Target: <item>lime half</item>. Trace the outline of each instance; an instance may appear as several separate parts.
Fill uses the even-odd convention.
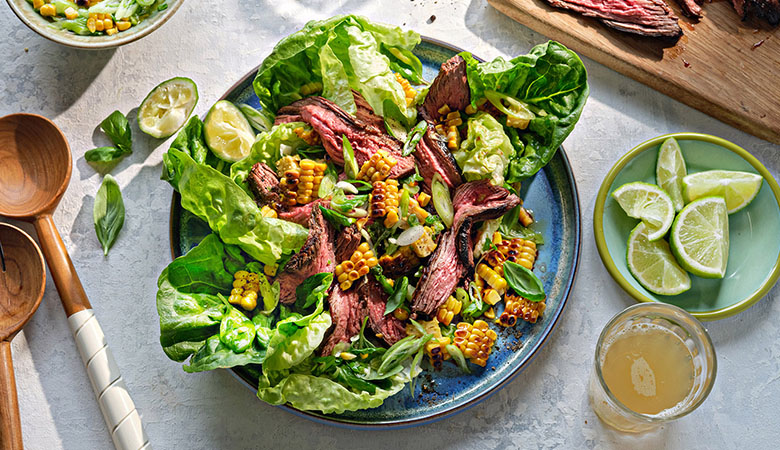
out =
[[[198,101],[198,93],[196,85],[190,78],[178,77],[163,82],[158,85],[146,96],[138,110],[138,124],[141,131],[156,138],[166,138],[172,135],[183,126]]]
[[[727,267],[729,248],[729,233],[727,208],[725,200],[721,197],[705,197],[688,204],[678,215],[672,227],[670,240],[672,250],[681,266],[695,275],[706,278],[723,278]]]
[[[232,103],[226,100],[216,102],[208,113],[204,121],[204,132],[206,143],[213,153],[221,159],[230,162],[238,161],[248,156],[255,139],[255,135],[248,121],[242,112]]]
[[[686,165],[681,150],[677,141],[673,138],[668,138],[661,146],[659,150],[656,168],[656,182],[671,198],[675,211],[679,211],[683,208],[684,204],[682,192],[682,180],[687,175]]]
[[[686,199],[689,202],[706,196],[720,196],[724,197],[729,215],[744,208],[756,197],[762,186],[763,178],[759,175],[747,172],[720,170],[711,170],[686,176],[683,180],[683,187]]]
[[[663,237],[671,226],[674,219],[675,211],[671,198],[666,192],[657,186],[642,182],[633,182],[622,185],[611,194],[629,217],[639,219],[649,227],[647,231],[649,240],[654,241]]]
[[[627,245],[627,267],[636,280],[648,290],[656,294],[665,295],[676,295],[686,291],[691,288],[691,281],[687,272],[679,266],[673,255],[667,242],[662,239],[652,241],[648,239],[647,228],[644,223],[640,223],[631,231]]]

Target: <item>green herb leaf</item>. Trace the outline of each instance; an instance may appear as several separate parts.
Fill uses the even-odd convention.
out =
[[[113,161],[122,157],[130,153],[116,147],[104,146],[106,147],[100,147],[87,151],[84,157],[87,162],[97,162],[104,163]]]
[[[411,155],[415,150],[417,145],[427,130],[429,125],[426,120],[421,120],[410,132],[402,150],[402,155],[407,156]]]
[[[127,119],[122,113],[117,110],[112,113],[105,119],[101,123],[100,127],[113,143],[121,150],[127,153],[132,153],[132,136],[131,129]]]
[[[386,303],[386,307],[384,315],[388,315],[398,308],[403,302],[406,297],[408,284],[408,277],[403,277],[394,284],[394,289],[392,293],[388,299]]]
[[[370,269],[371,272],[383,288],[387,294],[392,295],[395,290],[393,284],[390,283],[390,279],[387,278],[383,273],[382,267],[380,265],[376,265]]]
[[[345,227],[350,226],[356,222],[356,219],[345,216],[331,209],[323,207],[322,205],[319,205],[324,217],[332,224],[336,226]]]
[[[357,178],[359,171],[358,164],[355,157],[353,148],[347,137],[344,134],[342,137],[344,166],[346,175],[350,178]]]
[[[260,111],[245,103],[242,103],[237,105],[240,110],[248,120],[252,127],[259,132],[264,132],[270,130],[273,126],[273,119],[267,117]]]
[[[93,208],[93,218],[96,234],[104,250],[104,255],[107,255],[108,251],[115,241],[124,223],[125,215],[125,209],[119,186],[114,178],[109,173],[104,178],[96,196]]]
[[[327,272],[313,274],[302,282],[296,289],[296,306],[303,310],[308,308],[324,298],[333,280],[333,273]]]
[[[228,313],[223,318],[220,325],[220,341],[236,353],[241,353],[247,350],[251,346],[256,334],[255,328],[255,324],[236,308],[231,307]]]
[[[536,302],[544,300],[545,296],[543,285],[541,281],[533,272],[522,266],[507,260],[503,265],[505,277],[510,288],[519,295],[531,301]]]
[[[382,357],[382,361],[377,371],[380,375],[385,374],[391,371],[408,359],[412,357],[422,348],[424,344],[432,338],[432,334],[425,334],[423,337],[411,336],[404,338],[392,345]]]
[[[341,189],[336,189],[331,200],[331,206],[335,209],[343,213],[348,212],[355,208],[362,206],[367,202],[369,197],[368,194],[360,195],[355,195],[351,198],[347,197]]]

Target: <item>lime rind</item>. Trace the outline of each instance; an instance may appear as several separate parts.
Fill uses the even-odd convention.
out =
[[[655,241],[664,237],[670,228],[674,220],[675,212],[674,206],[668,194],[658,186],[642,182],[632,182],[620,186],[612,193],[613,197],[629,217],[640,219],[648,228],[648,236],[651,241]]]
[[[728,215],[725,200],[721,197],[704,197],[690,203],[679,213],[672,226],[670,238],[671,249],[681,266],[693,274],[705,278],[723,278],[727,269],[729,250],[729,236]]]
[[[689,202],[708,196],[721,196],[725,199],[728,213],[732,214],[741,210],[748,206],[758,194],[763,184],[763,176],[748,172],[721,170],[711,170],[688,175],[683,180],[683,190],[685,198]]]
[[[685,205],[682,192],[682,180],[687,174],[686,164],[682,154],[681,149],[676,139],[668,138],[659,148],[656,166],[656,182],[660,188],[664,190],[670,197],[676,212],[679,212]]]
[[[639,223],[631,232],[628,239],[626,257],[628,270],[637,281],[649,291],[659,295],[671,296],[681,294],[691,288],[691,279],[687,272],[679,265],[671,251],[668,243],[662,239],[652,241],[648,239],[647,228],[644,223]]]
[[[249,155],[255,140],[255,134],[249,122],[239,108],[227,100],[220,100],[211,107],[204,120],[204,136],[207,145],[216,156],[227,162],[236,162]]]
[[[196,84],[190,78],[182,77],[175,77],[159,84],[149,92],[140,105],[138,111],[138,126],[141,131],[155,138],[162,139],[169,137],[179,130],[186,122],[197,103],[199,98]]]

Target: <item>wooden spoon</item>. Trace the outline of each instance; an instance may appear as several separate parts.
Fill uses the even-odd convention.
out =
[[[151,448],[140,418],[124,382],[63,242],[51,217],[69,183],[72,166],[70,149],[65,137],[54,123],[39,115],[19,113],[0,117],[0,166],[3,174],[0,186],[0,215],[33,222],[44,254],[68,318],[69,324],[115,446],[121,450],[134,450]]]
[[[37,310],[44,294],[46,277],[43,255],[37,245],[28,234],[18,228],[6,223],[0,223],[0,450],[14,450],[23,448],[16,387],[13,369],[10,342]]]

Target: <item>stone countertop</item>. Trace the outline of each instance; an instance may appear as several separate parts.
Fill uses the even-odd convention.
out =
[[[578,280],[556,332],[531,365],[509,385],[479,405],[441,422],[401,431],[352,431],[320,425],[262,403],[226,370],[189,375],[161,352],[155,301],[157,275],[170,261],[168,229],[171,187],[159,179],[162,155],[169,143],[154,140],[134,129],[134,152],[112,170],[123,191],[127,213],[125,226],[108,257],[104,257],[94,233],[91,210],[102,176],[83,160],[85,150],[109,143],[96,127],[113,109],[130,113],[156,84],[174,76],[188,76],[197,82],[201,99],[194,113],[201,114],[237,80],[261,62],[279,39],[300,28],[307,20],[350,12],[417,30],[421,34],[445,40],[485,58],[524,53],[547,38],[511,21],[480,0],[397,1],[325,0],[272,2],[242,0],[219,2],[186,2],[171,20],[146,38],[115,50],[81,51],[50,43],[27,28],[4,6],[0,7],[0,115],[22,111],[42,114],[54,120],[69,138],[74,158],[72,181],[54,217],[156,449],[333,448],[528,448],[776,448],[780,433],[776,404],[780,394],[780,334],[778,288],[743,314],[706,325],[718,350],[718,378],[710,397],[697,411],[646,436],[623,436],[604,427],[587,405],[586,386],[597,335],[610,317],[634,302],[610,277],[598,258],[591,221],[597,188],[616,158],[642,141],[667,132],[694,131],[718,135],[751,151],[776,177],[780,168],[780,147],[746,134],[585,58],[592,93],[578,125],[565,144],[578,184],[582,207],[583,243]],[[71,336],[51,276],[41,308],[12,343],[25,446],[29,449],[108,449],[113,447]],[[20,224],[33,235],[30,224]]]

